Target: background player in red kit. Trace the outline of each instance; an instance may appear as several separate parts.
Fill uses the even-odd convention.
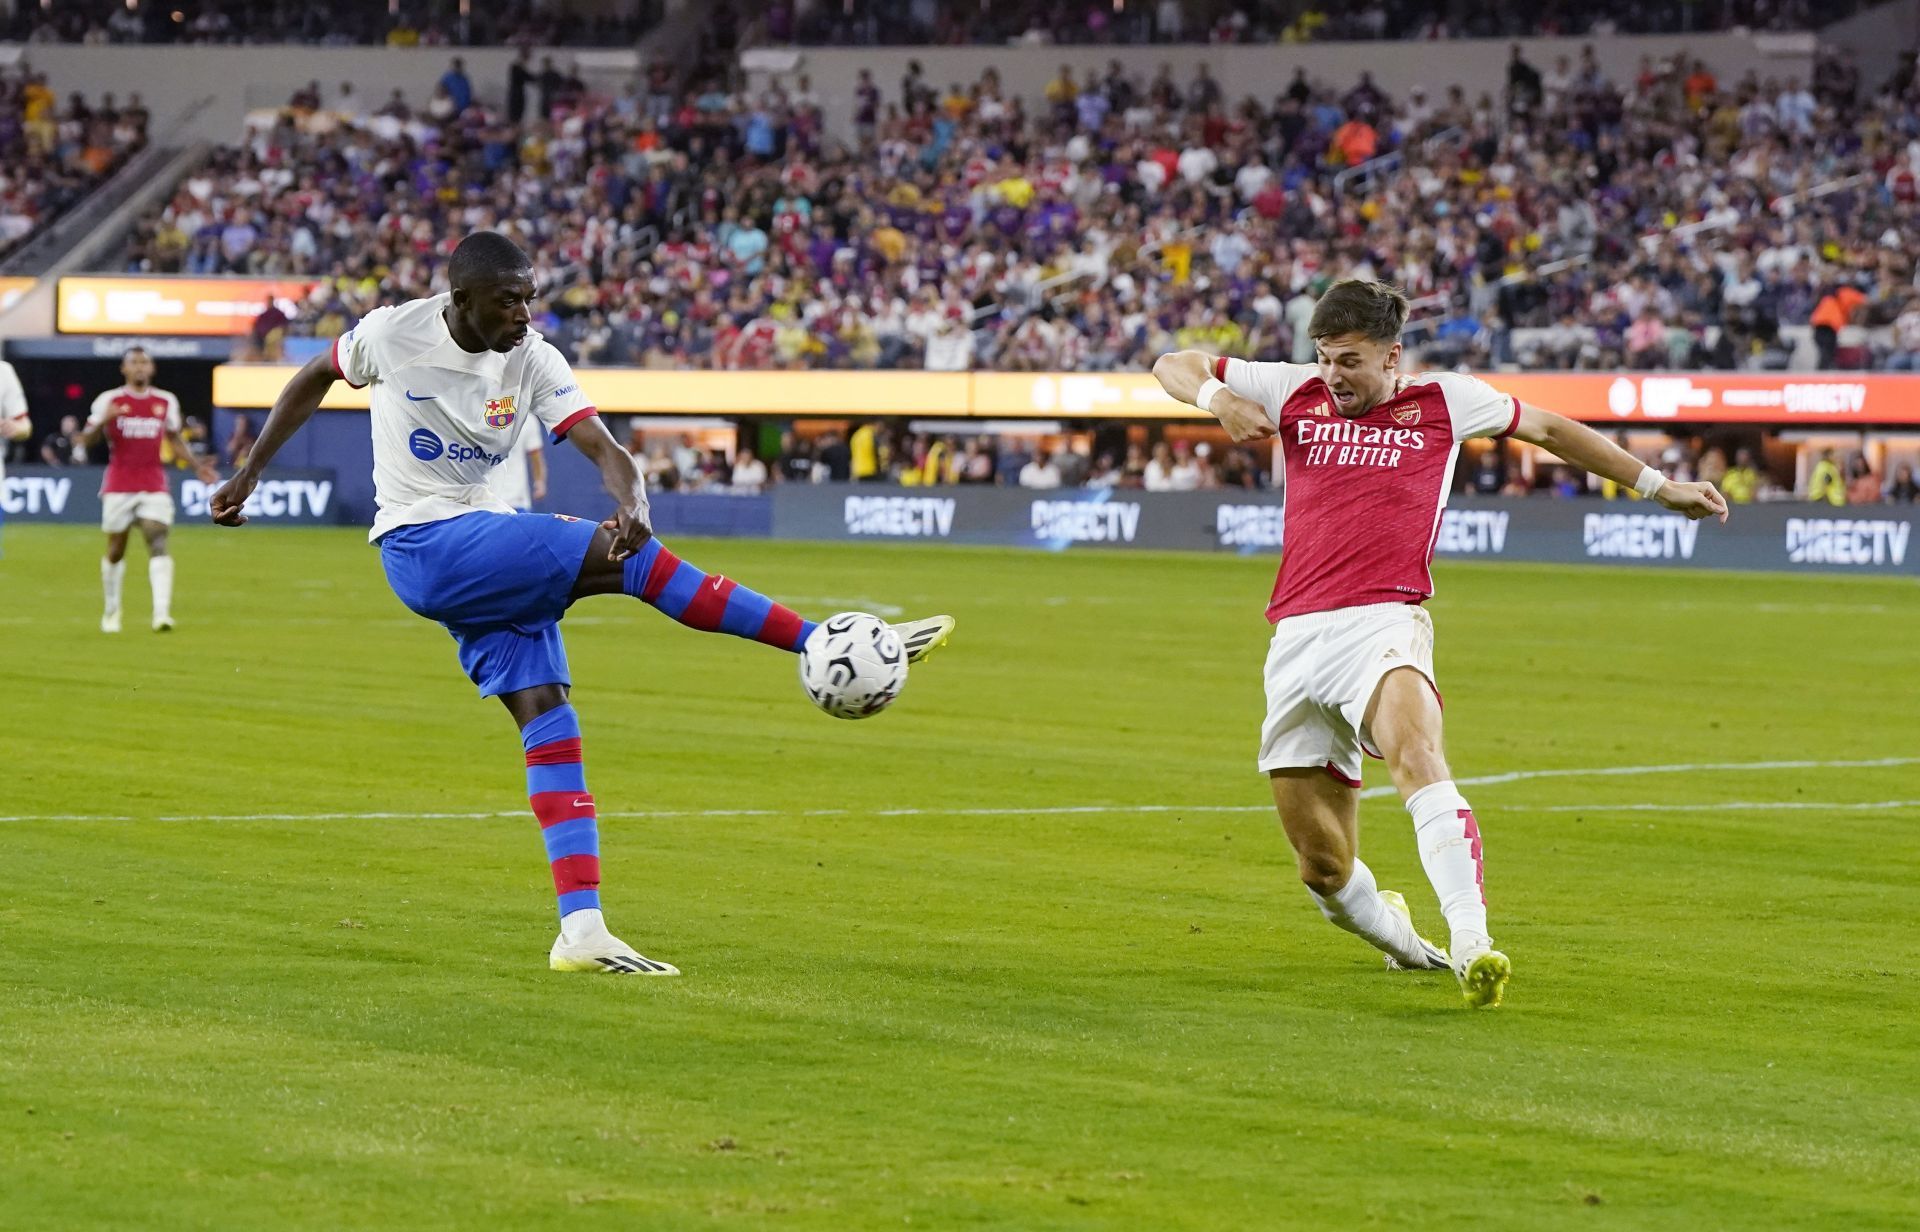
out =
[[[146,351],[136,346],[124,354],[121,369],[126,384],[98,395],[81,438],[89,445],[104,435],[111,451],[102,486],[102,528],[107,534],[107,550],[101,566],[104,600],[101,631],[115,634],[121,630],[121,601],[128,533],[137,523],[148,545],[153,630],[172,630],[173,562],[168,552],[168,533],[174,518],[174,504],[168,486],[161,445],[166,440],[178,458],[189,459],[193,456],[181,433],[182,423],[178,400],[172,393],[153,387],[154,363]],[[196,463],[200,479],[213,483],[218,477],[210,461]]]
[[[1462,439],[1515,436],[1691,518],[1726,517],[1727,503],[1711,484],[1671,481],[1587,427],[1500,393],[1476,378],[1453,373],[1398,374],[1407,300],[1385,284],[1351,280],[1336,284],[1316,306],[1309,325],[1318,364],[1254,363],[1188,351],[1161,356],[1153,371],[1168,394],[1213,414],[1237,441],[1279,436],[1285,468],[1284,551],[1267,618],[1275,627],[1265,670],[1267,705],[1258,766],[1269,774],[1279,815],[1307,887],[1327,919],[1385,951],[1389,967],[1454,969],[1469,1005],[1498,1005],[1512,968],[1488,935],[1480,830],[1444,759],[1431,619],[1419,605],[1433,593],[1430,563]],[[1423,864],[1451,930],[1451,955],[1417,936],[1402,896],[1378,888],[1356,849],[1362,751],[1383,758],[1413,820]]]

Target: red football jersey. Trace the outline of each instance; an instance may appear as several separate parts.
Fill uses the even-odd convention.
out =
[[[101,489],[101,493],[157,492],[169,490],[160,450],[168,430],[179,431],[183,425],[178,400],[169,392],[152,387],[139,394],[124,386],[104,392],[95,401],[88,421],[89,427],[104,423],[110,409],[117,405],[124,409],[104,430],[109,446],[109,459]]]
[[[1430,564],[1461,440],[1508,435],[1518,425],[1520,402],[1473,377],[1452,373],[1423,373],[1402,379],[1395,394],[1361,416],[1343,417],[1316,365],[1222,360],[1215,370],[1233,392],[1261,403],[1275,420],[1283,453],[1283,558],[1266,616],[1271,623],[1292,615],[1387,602],[1421,603],[1433,593]]]

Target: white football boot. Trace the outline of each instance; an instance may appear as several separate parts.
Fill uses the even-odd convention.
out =
[[[596,908],[570,913],[563,922],[563,927],[550,952],[550,969],[557,971],[615,974],[670,976],[681,974],[676,967],[641,955],[626,943],[612,936],[606,927],[601,911]]]
[[[954,617],[944,615],[896,623],[889,626],[900,636],[909,664],[918,663],[947,642],[956,624]]]
[[[1446,951],[1436,946],[1413,930],[1425,952],[1427,961],[1423,966],[1414,966],[1402,962],[1390,954],[1382,954],[1388,970],[1444,970],[1449,968],[1449,958]],[[1379,894],[1389,909],[1406,921],[1411,930],[1412,926],[1410,910],[1401,892],[1380,889]]]

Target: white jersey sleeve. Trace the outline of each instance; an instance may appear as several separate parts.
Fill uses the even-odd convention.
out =
[[[118,389],[112,389],[103,392],[96,397],[91,406],[90,411],[86,424],[89,428],[98,426],[104,422]]]
[[[1260,403],[1265,406],[1277,426],[1282,406],[1298,388],[1317,375],[1317,365],[1277,362],[1256,362],[1221,356],[1214,363],[1213,375],[1224,382],[1233,393]]]
[[[28,409],[21,383],[15,370],[11,364],[0,360],[0,420],[11,420],[28,415]]]
[[[166,404],[165,421],[165,429],[169,432],[179,432],[183,430],[184,423],[180,405],[178,398],[169,391],[155,390],[164,400]]]
[[[1429,374],[1426,378],[1440,386],[1456,440],[1508,436],[1518,425],[1521,404],[1517,398],[1499,391],[1478,378],[1463,374],[1447,372]]]
[[[392,365],[385,353],[386,327],[395,310],[389,306],[375,309],[364,317],[352,328],[335,340],[332,359],[335,371],[354,388],[361,388],[378,379]]]
[[[582,420],[596,413],[596,409],[584,393],[564,357],[553,345],[541,339],[532,344],[534,349],[528,357],[527,377],[534,389],[531,410],[537,421],[557,441]]]

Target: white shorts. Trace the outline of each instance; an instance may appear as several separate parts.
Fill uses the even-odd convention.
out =
[[[127,531],[137,519],[171,525],[174,520],[175,508],[171,494],[165,491],[146,492],[102,493],[102,529],[111,535]]]
[[[1262,771],[1303,767],[1320,768],[1352,786],[1360,786],[1363,754],[1379,757],[1363,724],[1365,712],[1382,678],[1389,672],[1408,665],[1420,671],[1434,687],[1433,628],[1429,613],[1415,604],[1385,603],[1286,617],[1276,624],[1264,671],[1267,710],[1262,729],[1258,766]]]

